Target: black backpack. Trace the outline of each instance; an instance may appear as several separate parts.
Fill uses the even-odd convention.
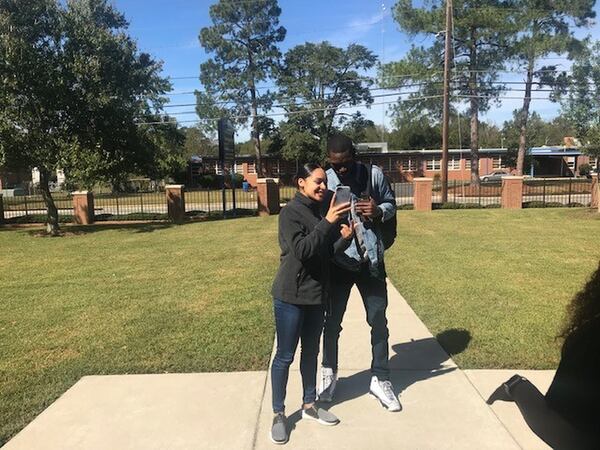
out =
[[[397,234],[397,216],[395,213],[389,220],[379,222],[379,228],[381,232],[382,240],[385,250],[389,249],[394,244]],[[372,164],[361,164],[367,169],[367,183],[366,194],[371,198],[372,188],[372,183],[371,179],[372,169]],[[394,191],[388,178],[384,176],[385,181],[393,192]],[[394,209],[396,206],[395,197],[394,199]]]

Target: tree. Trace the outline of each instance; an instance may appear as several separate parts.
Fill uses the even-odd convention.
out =
[[[583,149],[590,157],[595,159],[597,169],[600,161],[600,98],[599,94],[600,90],[600,41],[588,45],[576,58],[572,67],[572,74],[569,81],[571,87],[567,96],[562,101],[563,113],[575,127],[576,134],[583,144]],[[600,170],[597,170],[599,186],[600,186]],[[600,187],[598,193],[600,196]]]
[[[375,125],[373,121],[365,118],[360,111],[350,116],[348,120],[343,121],[342,132],[350,138],[354,143],[365,142],[365,138],[367,137],[367,132],[371,130],[374,131]],[[373,132],[368,134],[372,136]]]
[[[361,103],[369,106],[373,101],[369,88],[374,82],[369,78],[361,76],[360,72],[370,69],[375,65],[377,58],[372,52],[362,45],[352,44],[345,49],[336,47],[327,42],[307,43],[294,47],[286,52],[282,66],[278,74],[279,95],[282,107],[287,113],[287,121],[282,127],[282,134],[285,143],[282,150],[285,158],[321,161],[325,158],[326,143],[336,124],[336,119],[343,114],[338,110],[343,106],[354,106]]]
[[[196,91],[197,103],[196,111],[200,117],[212,119],[228,115],[238,125],[245,125],[250,115],[256,158],[257,171],[261,175],[265,174],[261,159],[261,151],[259,110],[267,111],[271,108],[274,94],[268,90],[260,92],[257,85],[271,77],[281,56],[277,44],[285,39],[286,29],[278,24],[281,11],[276,0],[258,0],[241,2],[234,0],[220,0],[210,7],[210,14],[213,25],[202,29],[199,37],[201,45],[207,52],[214,53],[214,57],[201,64],[200,69],[200,79],[206,92]],[[214,129],[215,125],[213,121],[208,124]]]
[[[184,151],[184,156],[187,161],[193,156],[218,156],[218,146],[208,137],[205,134],[201,128],[196,126],[197,127],[185,127],[181,129],[185,136]]]
[[[479,184],[479,113],[487,110],[497,100],[502,88],[497,84],[498,72],[503,68],[513,27],[506,14],[501,14],[506,3],[500,0],[488,0],[484,2],[471,0],[459,0],[454,2],[454,61],[456,65],[453,81],[453,85],[459,99],[463,98],[468,99],[468,113],[470,120],[471,184]],[[393,14],[400,27],[412,36],[423,34],[431,36],[434,40],[430,47],[412,47],[404,60],[384,65],[381,70],[382,84],[386,87],[392,88],[413,87],[417,85],[416,93],[409,95],[409,101],[403,102],[395,112],[403,117],[408,115],[414,116],[417,111],[436,117],[441,116],[442,106],[441,92],[442,84],[442,75],[441,71],[444,53],[443,36],[440,30],[445,29],[444,1],[436,0],[426,3],[432,7],[414,7],[411,0],[399,0],[393,10]]]
[[[564,91],[567,80],[567,73],[558,71],[557,66],[549,65],[537,68],[540,59],[550,54],[561,54],[568,53],[575,54],[581,49],[581,43],[573,36],[572,29],[576,27],[588,26],[596,15],[592,8],[596,0],[575,0],[564,2],[529,0],[517,0],[515,4],[517,13],[515,15],[519,31],[517,40],[513,45],[513,58],[519,67],[524,67],[526,71],[525,92],[522,109],[519,114],[519,122],[520,130],[517,163],[517,174],[522,176],[527,142],[527,130],[532,91],[534,83],[540,88],[546,85],[554,88],[559,92]],[[556,99],[556,95],[550,98]]]
[[[48,187],[50,173],[61,167],[68,178],[83,186],[89,186],[96,181],[113,179],[125,173],[146,171],[159,153],[155,140],[151,139],[152,131],[140,123],[155,121],[165,100],[162,94],[170,87],[167,81],[159,76],[161,66],[147,54],[138,52],[135,43],[126,33],[127,23],[124,17],[104,0],[70,0],[66,5],[55,0],[39,0],[24,2],[17,0],[0,0],[0,23],[2,27],[0,77],[0,164],[10,167],[37,167],[40,172],[40,186],[47,209],[47,231],[53,234],[58,233],[58,213]]]

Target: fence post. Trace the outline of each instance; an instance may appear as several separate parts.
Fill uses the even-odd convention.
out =
[[[600,184],[598,183],[598,179],[599,178],[596,177],[592,178],[591,189],[591,202],[590,206],[593,208],[598,208],[599,213],[600,211]],[[1,204],[1,196],[0,198],[0,206]]]
[[[523,200],[523,176],[508,176],[502,178],[501,203],[501,207],[507,209],[521,209]]]
[[[77,191],[72,193],[73,197],[73,207],[74,215],[73,219],[74,223],[81,225],[88,225],[94,223],[94,202],[93,193],[90,191]]]
[[[168,216],[172,221],[176,223],[180,223],[184,221],[185,217],[185,206],[184,189],[184,185],[166,185],[165,188],[168,210]]]
[[[413,201],[415,210],[424,211],[432,211],[432,198],[433,178],[423,178],[419,177],[413,179],[414,185],[414,199]]]
[[[279,214],[280,209],[280,197],[278,184],[271,178],[257,178],[257,192],[258,212],[260,216]]]
[[[566,206],[571,206],[572,190],[572,179],[570,176],[569,180],[569,184],[568,201],[568,205]]]
[[[4,194],[0,193],[0,224],[1,226],[4,222],[4,217],[3,200],[3,195]]]

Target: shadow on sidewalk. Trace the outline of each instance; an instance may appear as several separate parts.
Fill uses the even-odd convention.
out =
[[[394,387],[394,391],[397,396],[413,384],[425,380],[454,371],[457,367],[448,364],[450,357],[448,353],[452,355],[460,353],[466,349],[471,339],[471,335],[467,330],[449,329],[437,335],[437,339],[432,337],[392,345],[392,349],[395,354],[390,359],[389,363],[391,371],[390,378]],[[347,377],[339,378],[334,399],[331,405],[337,405],[354,399],[368,393],[371,376],[371,370],[367,369]],[[440,343],[444,343],[447,353],[441,348]]]
[[[471,339],[470,331],[462,329],[447,329],[434,337],[410,341],[392,345],[392,350],[395,354],[390,359],[389,363],[391,371],[390,379],[394,387],[394,393],[398,395],[412,385],[419,382],[454,371],[458,367],[448,364],[451,355],[459,354],[466,349]],[[325,409],[353,400],[368,393],[371,376],[370,370],[366,369],[346,377],[339,378],[333,402],[322,405]],[[287,423],[290,436],[301,418],[301,410],[299,409],[288,416]]]

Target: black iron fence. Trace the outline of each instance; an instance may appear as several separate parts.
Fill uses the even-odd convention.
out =
[[[477,185],[472,184],[468,181],[450,180],[448,183],[448,194],[446,203],[442,203],[442,195],[441,182],[437,181],[433,183],[432,203],[434,208],[498,208],[501,206],[502,186],[500,182],[482,182]]]
[[[524,180],[523,191],[523,207],[579,207],[590,206],[591,200],[592,180],[584,178],[551,179],[549,178],[533,178]]]
[[[223,195],[221,190],[202,188],[185,189],[185,203],[186,213],[189,217],[246,215],[252,215],[256,214],[258,210],[257,193],[255,189],[247,189],[249,190],[236,189],[234,193],[230,188],[225,191],[225,206],[223,202]],[[234,207],[234,196],[235,198],[235,210]]]
[[[11,197],[5,196],[2,197],[4,213],[4,218],[10,222],[26,222],[37,221],[44,222],[46,217],[46,205],[41,195],[24,195]],[[52,197],[58,210],[59,216],[72,218],[73,208],[73,202],[72,195],[67,192],[54,192]]]
[[[139,192],[135,193],[102,193],[94,194],[94,206],[95,220],[99,221],[116,220],[150,220],[167,219],[167,207],[164,193],[158,192]]]

